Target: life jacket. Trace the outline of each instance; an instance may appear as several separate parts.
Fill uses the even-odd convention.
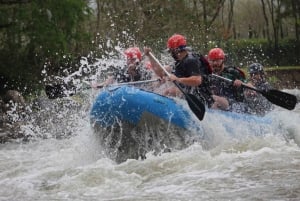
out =
[[[232,66],[225,66],[225,67],[222,73],[221,72],[221,76],[225,77],[229,79],[234,80],[238,79],[242,81],[246,81],[246,76],[244,72],[238,67]]]
[[[201,54],[199,54],[199,57],[200,61],[205,68],[207,69],[207,73],[210,74],[212,74],[213,70],[208,61],[206,57]]]
[[[211,91],[209,86],[209,82],[208,75],[213,73],[212,69],[207,60],[201,53],[197,53],[193,52],[192,54],[194,57],[199,59],[201,65],[200,66],[200,70],[202,77],[202,84],[195,89],[195,91],[198,97],[201,101],[209,107],[213,104],[214,101],[213,100]]]
[[[204,56],[200,53],[193,53],[194,56],[199,58],[199,59],[201,63],[202,69],[203,67],[202,72],[204,69],[204,73],[207,74],[212,74],[213,70],[205,56]]]
[[[237,79],[242,81],[244,82],[246,81],[246,77],[244,72],[239,68],[234,66],[226,66],[221,74],[221,76],[229,79],[234,81],[235,80]],[[232,84],[228,85],[227,84],[227,89],[224,90],[226,90],[231,89],[233,93],[235,101],[242,102],[244,99],[243,88],[241,87],[238,88],[233,86]]]

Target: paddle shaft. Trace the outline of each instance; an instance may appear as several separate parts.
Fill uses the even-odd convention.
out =
[[[128,85],[144,84],[148,83],[155,82],[159,81],[161,79],[154,79],[150,80],[145,80],[139,81],[127,82],[115,84],[107,85],[109,87],[114,87]],[[97,88],[102,88],[106,86],[101,85],[103,86],[97,86]]]
[[[268,100],[272,103],[282,107],[289,110],[293,110],[294,109],[297,102],[297,98],[294,95],[277,90],[273,89],[265,91],[249,86],[243,83],[242,84],[243,87],[257,92],[260,93]],[[214,74],[211,75],[213,76],[228,82],[233,83],[233,80]]]
[[[158,65],[164,72],[168,77],[170,77],[170,73],[166,70],[155,56],[150,52],[149,54]],[[174,81],[173,82],[184,95],[186,95],[186,93],[183,89],[178,83],[179,82]]]
[[[256,88],[252,87],[249,86],[243,83],[242,82],[242,86],[245,88],[253,90],[260,93],[264,93],[262,91]],[[226,81],[232,83],[233,83],[233,80],[227,78],[214,74],[212,74],[213,76]]]
[[[193,94],[189,94],[185,91],[184,90],[179,84],[179,83],[174,80],[173,82],[178,89],[183,93],[187,101],[190,108],[200,121],[203,120],[205,112],[205,107],[203,103],[194,95]],[[168,77],[170,77],[170,73],[166,70],[155,56],[150,52],[149,51],[149,56],[153,59],[164,72]]]
[[[53,99],[60,98],[68,96],[72,96],[75,95],[75,92],[71,90],[71,93],[65,93],[65,91],[69,91],[63,86],[65,85],[46,85],[45,90],[48,97],[48,98]],[[155,82],[159,81],[161,79],[151,79],[153,80],[135,81],[131,82],[127,82],[116,84],[106,85],[109,87],[115,87],[127,85],[131,85],[144,84],[148,83]],[[80,89],[80,91],[89,89],[93,88],[90,86],[89,87],[85,87]],[[94,87],[97,88],[102,88],[106,86],[100,86]]]

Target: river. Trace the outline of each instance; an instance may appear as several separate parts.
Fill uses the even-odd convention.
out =
[[[16,140],[0,145],[0,201],[67,200],[77,201],[108,200],[132,201],[149,200],[179,201],[198,200],[286,200],[295,201],[300,199],[300,108],[299,103],[293,111],[286,110],[278,107],[269,114],[273,120],[269,128],[259,135],[251,135],[251,128],[256,127],[255,122],[248,125],[222,119],[216,114],[207,114],[201,123],[208,133],[214,136],[214,145],[209,149],[205,149],[199,144],[192,145],[185,149],[155,156],[149,152],[146,160],[128,160],[124,163],[118,164],[106,157],[103,150],[89,123],[89,108],[95,92],[88,92],[88,98],[84,98],[86,105],[82,107],[63,107],[59,105],[47,111],[47,116],[37,125],[35,121],[24,127],[33,138],[26,142]],[[230,133],[219,123],[235,125]],[[300,90],[288,90],[299,97]]]

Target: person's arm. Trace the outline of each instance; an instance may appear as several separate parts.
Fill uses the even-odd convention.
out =
[[[169,79],[172,81],[177,81],[179,83],[189,86],[197,86],[201,85],[202,81],[202,76],[198,75],[200,76],[195,76],[185,77],[179,78],[174,75],[175,74],[170,74]]]
[[[180,83],[185,85],[195,87],[201,85],[203,77],[201,75],[199,63],[198,63],[199,61],[194,58],[191,58],[187,57],[183,62],[183,68],[186,69],[186,77],[181,77],[179,78],[174,75],[171,75],[170,78],[173,82],[175,80]]]
[[[257,95],[256,91],[250,89],[246,89],[245,87],[244,92],[245,97],[252,97],[257,96]],[[256,87],[250,82],[244,84],[248,86],[254,88]]]
[[[149,54],[152,50],[150,49],[152,48],[146,47],[144,49],[144,53],[147,57],[148,56],[150,62],[153,70],[156,75],[161,78],[163,78],[165,76],[165,72],[161,69],[159,65],[154,59],[155,58],[150,57]]]

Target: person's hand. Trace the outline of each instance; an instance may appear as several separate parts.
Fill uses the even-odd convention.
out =
[[[233,86],[237,87],[241,87],[243,83],[241,80],[236,79],[235,81],[234,79]]]
[[[168,79],[171,81],[178,81],[178,77],[173,74],[169,74]]]
[[[247,90],[244,90],[244,93],[246,97],[253,97],[257,96],[257,93],[254,91],[249,89],[245,89]]]
[[[149,56],[149,53],[152,51],[151,48],[147,47],[144,47],[144,55]]]

